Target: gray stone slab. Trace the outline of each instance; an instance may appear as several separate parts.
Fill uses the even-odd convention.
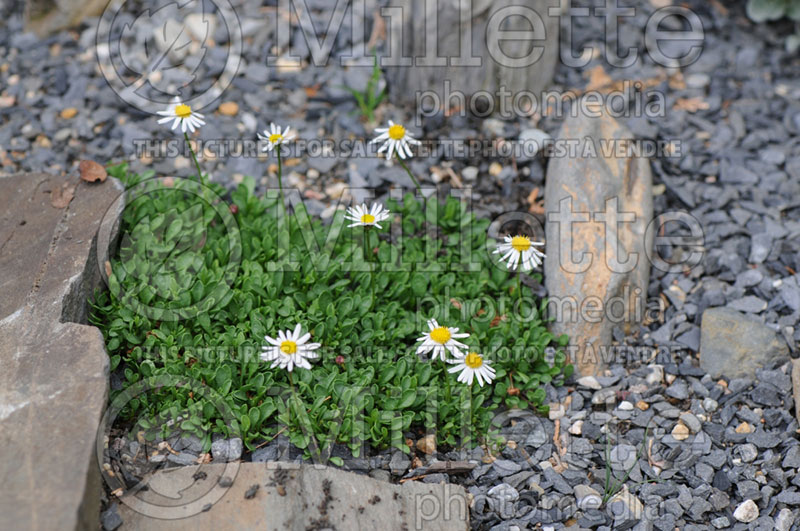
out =
[[[430,484],[412,481],[397,485],[333,468],[303,464],[275,463],[241,463],[229,481],[219,481],[227,473],[225,464],[200,465],[159,471],[146,479],[149,488],[121,497],[119,511],[125,531],[193,531],[197,529],[265,529],[304,531],[308,529],[423,529],[435,531],[463,531],[469,529],[469,496],[462,487],[450,484]],[[207,494],[214,489],[224,489],[217,501],[205,503]]]
[[[51,204],[51,191],[63,188],[67,180],[42,174],[25,174],[0,179],[0,250],[0,428],[0,477],[3,481],[3,495],[0,499],[0,529],[88,529],[97,527],[101,487],[94,447],[98,426],[106,402],[108,382],[108,359],[99,329],[85,325],[87,296],[97,285],[100,275],[98,260],[104,264],[106,253],[96,253],[97,235],[103,220],[113,226],[120,214],[122,186],[114,179],[92,185],[72,178],[66,186],[76,185],[73,200],[58,209]]]

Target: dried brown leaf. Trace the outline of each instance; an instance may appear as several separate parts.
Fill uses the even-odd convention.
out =
[[[494,317],[490,323],[490,327],[495,327],[496,325],[497,327],[500,322],[506,321],[506,316],[504,315],[498,315]]]
[[[61,209],[66,208],[70,203],[74,196],[75,189],[75,185],[67,182],[60,187],[54,188],[51,192],[51,204],[54,208]]]
[[[90,160],[84,160],[80,162],[79,167],[80,175],[81,179],[87,182],[104,182],[107,177],[107,173],[104,167],[98,163]]]

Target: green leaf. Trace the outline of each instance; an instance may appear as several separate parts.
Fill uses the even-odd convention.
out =
[[[409,390],[404,392],[401,399],[397,405],[397,409],[404,409],[409,407],[413,404],[416,399],[416,395],[417,395],[415,390]]]
[[[181,231],[183,227],[183,221],[179,218],[173,221],[169,226],[166,231],[164,238],[164,242],[172,242],[178,235]]]
[[[428,277],[421,273],[414,273],[411,278],[410,284],[415,296],[420,296],[424,295],[427,291],[428,285]]]

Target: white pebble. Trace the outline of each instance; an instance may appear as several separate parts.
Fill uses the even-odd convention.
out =
[[[578,385],[591,389],[595,390],[599,390],[603,387],[594,376],[584,376],[577,380]]]
[[[650,371],[646,378],[646,382],[650,385],[662,384],[664,375],[663,366],[655,364],[652,365],[649,365]]]
[[[753,500],[746,500],[736,508],[733,514],[734,518],[739,522],[748,523],[755,521],[759,515],[759,511],[758,507]]]
[[[718,406],[718,402],[710,397],[707,397],[703,399],[702,405],[705,412],[712,413],[717,410]]]
[[[467,166],[462,170],[461,175],[463,179],[469,181],[473,181],[477,179],[479,171],[477,167],[471,166]]]

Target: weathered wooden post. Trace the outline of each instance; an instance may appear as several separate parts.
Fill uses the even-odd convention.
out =
[[[418,107],[437,106],[446,109],[459,107],[479,117],[498,113],[502,99],[511,100],[524,94],[537,95],[551,83],[558,57],[560,0],[391,0],[382,12],[387,23],[387,49],[382,61],[393,103]]]

